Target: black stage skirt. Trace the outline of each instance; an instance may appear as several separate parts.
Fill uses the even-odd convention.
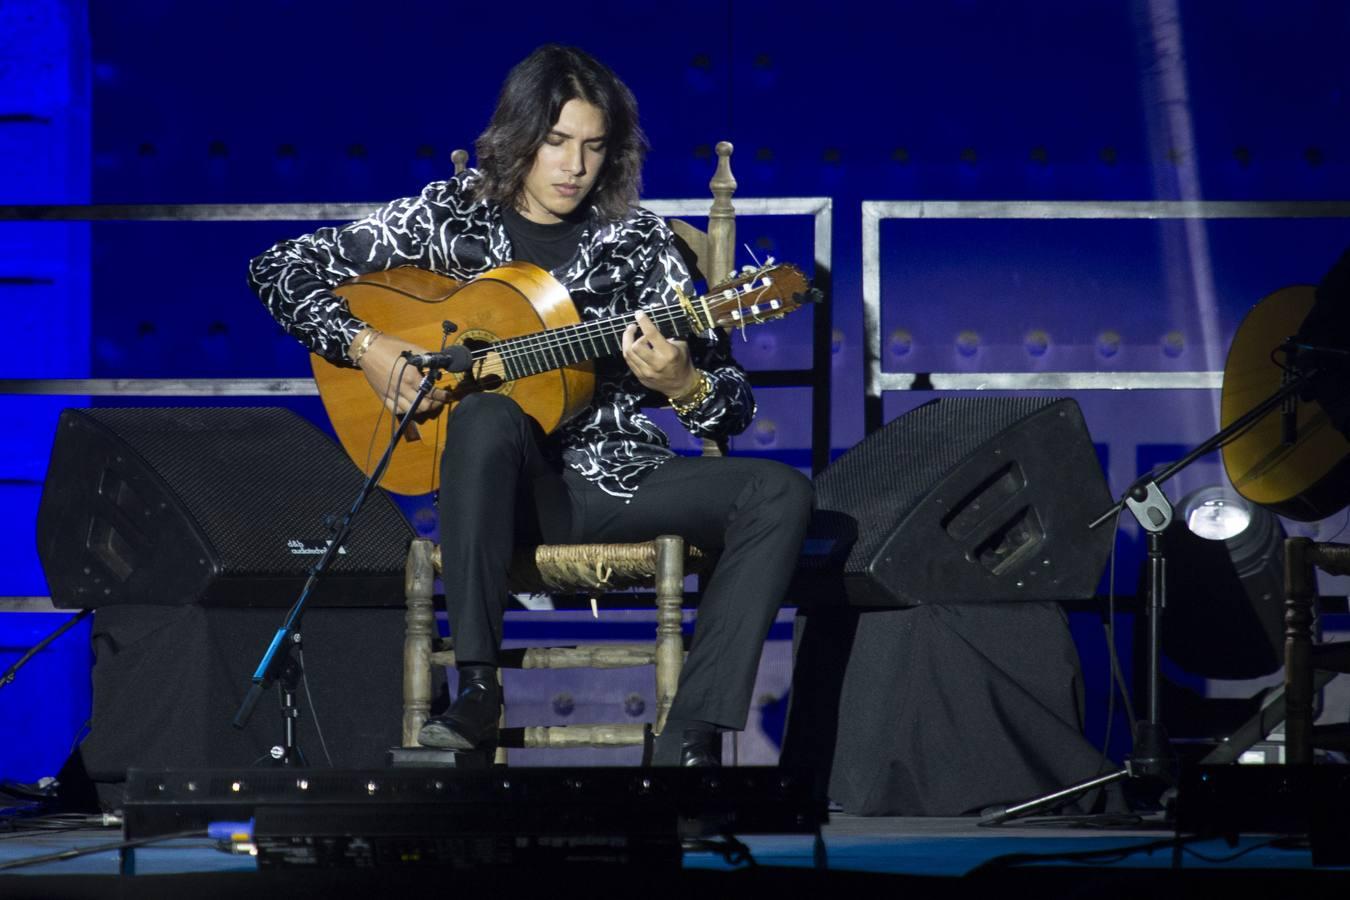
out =
[[[895,610],[836,609],[799,615],[796,620],[794,684],[782,758],[784,766],[812,767],[828,780],[828,795],[847,813],[856,815],[957,816],[1030,799],[1115,768],[1083,737],[1083,688],[1079,659],[1062,608],[1053,603],[1008,603],[991,605],[949,606],[934,605]]]

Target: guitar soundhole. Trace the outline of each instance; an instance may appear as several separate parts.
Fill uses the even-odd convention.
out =
[[[499,376],[490,374],[480,378],[474,378],[472,381],[478,391],[496,391],[501,389],[506,384]]]
[[[497,354],[488,354],[476,362],[473,368],[462,376],[456,387],[457,393],[486,392],[494,392],[508,396],[512,391],[514,383],[503,378],[501,372],[501,363]],[[478,329],[464,331],[459,342],[477,354],[497,340],[497,336],[485,330]]]

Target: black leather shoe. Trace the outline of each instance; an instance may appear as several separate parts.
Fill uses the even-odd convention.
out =
[[[679,767],[722,767],[722,734],[716,731],[685,730],[681,746]]]
[[[714,730],[673,728],[669,726],[655,738],[651,765],[661,767],[720,767],[722,741],[720,732]]]
[[[419,731],[418,742],[423,746],[460,751],[468,751],[495,746],[498,738],[498,725],[501,701],[495,666],[466,666],[460,670],[459,694],[447,712],[427,720]]]

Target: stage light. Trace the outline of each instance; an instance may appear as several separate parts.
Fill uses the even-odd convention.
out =
[[[1161,342],[1163,354],[1171,358],[1179,358],[1186,348],[1186,342],[1184,334],[1178,330],[1173,330],[1164,335]]]
[[[1121,349],[1122,339],[1118,331],[1111,329],[1098,334],[1096,345],[1097,351],[1101,357],[1109,359],[1117,355]]]
[[[968,329],[960,332],[957,336],[955,344],[957,352],[962,356],[969,358],[975,356],[979,349],[981,341],[980,336],[977,332]]]
[[[1169,658],[1189,672],[1202,677],[1238,679],[1259,677],[1277,671],[1282,663],[1283,631],[1282,588],[1282,547],[1284,533],[1278,518],[1267,509],[1248,503],[1228,487],[1215,485],[1199,489],[1185,496],[1177,506],[1178,513],[1166,536],[1168,599],[1163,649]]]
[[[1283,663],[1283,528],[1273,512],[1243,500],[1230,487],[1214,485],[1189,493],[1176,506],[1177,515],[1165,535],[1167,598],[1162,637],[1163,652],[1169,661],[1190,677],[1181,679],[1201,692],[1174,682],[1175,670],[1164,681],[1163,717],[1172,738],[1217,739],[1229,734],[1259,709],[1260,694],[1246,699],[1205,697],[1204,680],[1251,679],[1276,673]],[[1140,579],[1141,597],[1147,581]]]
[[[1167,598],[1162,637],[1163,653],[1173,667],[1163,682],[1163,718],[1171,737],[1210,740],[1229,735],[1259,709],[1261,694],[1246,699],[1205,697],[1207,680],[1260,678],[1278,671],[1283,663],[1283,529],[1278,518],[1266,508],[1247,503],[1228,487],[1214,485],[1190,493],[1175,505],[1176,515],[1165,536]],[[1141,569],[1140,596],[1147,590],[1146,569]]]
[[[1024,338],[1024,348],[1031,357],[1041,357],[1045,355],[1050,345],[1050,337],[1044,329],[1034,329],[1026,334]]]
[[[1191,532],[1200,537],[1209,540],[1225,541],[1234,538],[1246,530],[1252,519],[1251,509],[1246,502],[1229,489],[1217,486],[1202,489],[1188,496],[1182,507],[1184,521]]]

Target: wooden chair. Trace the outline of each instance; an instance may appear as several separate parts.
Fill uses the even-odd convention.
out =
[[[1313,639],[1316,616],[1316,568],[1338,575],[1350,574],[1350,544],[1314,543],[1309,538],[1288,538],[1285,543],[1285,635],[1286,763],[1311,765],[1315,748],[1350,751],[1350,724],[1313,726],[1314,677],[1316,670],[1350,673],[1350,643],[1316,644]]]
[[[512,592],[602,593],[634,587],[655,586],[657,621],[655,642],[640,644],[608,644],[510,649],[500,655],[501,667],[531,669],[584,668],[605,669],[654,665],[657,700],[655,722],[526,727],[518,736],[506,731],[495,761],[505,764],[507,744],[529,748],[611,747],[644,745],[649,726],[653,734],[660,734],[672,706],[684,658],[682,606],[685,575],[702,571],[705,555],[673,534],[642,543],[542,545],[517,553],[509,578]],[[417,539],[410,548],[406,574],[406,623],[402,741],[404,748],[417,747],[417,733],[429,715],[433,666],[454,666],[454,649],[434,649],[437,640],[432,599],[433,578],[439,570],[439,547],[427,539]],[[706,233],[677,218],[669,223],[696,279],[715,284],[731,274],[734,268],[735,224],[731,199],[737,185],[730,169],[731,143],[716,144],[717,164],[710,186],[713,196]],[[721,448],[713,441],[703,440],[703,455],[721,455]],[[458,173],[467,162],[467,153],[460,150],[451,155]]]

